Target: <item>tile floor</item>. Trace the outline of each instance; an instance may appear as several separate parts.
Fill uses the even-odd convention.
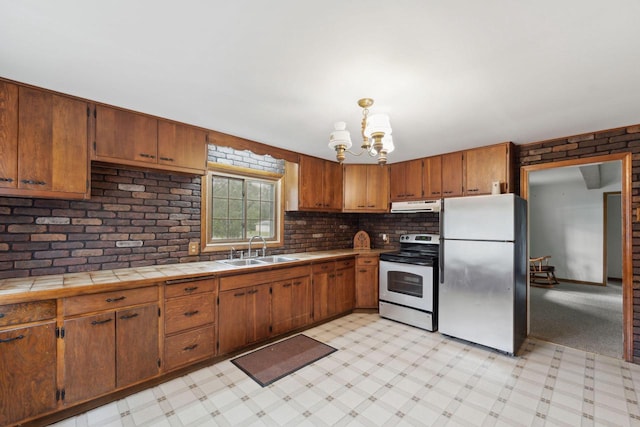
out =
[[[490,350],[380,318],[377,314],[356,313],[306,331],[307,335],[336,347],[338,351],[263,389],[227,360],[56,424],[56,427],[110,426],[544,426],[640,426],[640,410],[636,388],[640,391],[640,366],[612,358],[529,339],[518,357],[510,357]]]

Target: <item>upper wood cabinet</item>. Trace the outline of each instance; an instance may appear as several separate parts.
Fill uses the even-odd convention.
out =
[[[422,199],[424,195],[423,190],[423,159],[419,159],[405,162],[397,163],[390,165],[390,195],[391,201],[399,201],[418,200]]]
[[[423,171],[423,194],[426,199],[437,198],[442,198],[442,156],[435,156],[423,159],[424,168]]]
[[[474,195],[491,194],[492,187],[492,183],[498,181],[500,184],[502,193],[507,193],[512,191],[511,155],[512,151],[512,143],[507,142],[495,145],[473,149],[465,151],[465,178],[464,191],[465,195]]]
[[[316,211],[340,211],[342,207],[342,201],[343,175],[342,166],[338,163],[308,156],[300,155],[299,164],[287,162],[285,176],[285,181],[287,197],[285,209],[291,211],[303,210]]]
[[[10,195],[28,197],[44,197],[74,199],[88,198],[90,194],[89,175],[88,134],[89,124],[87,103],[44,91],[21,86],[6,82],[0,82],[0,163],[0,195]]]
[[[96,105],[96,123],[94,151],[94,159],[107,162],[192,173],[203,174],[206,168],[207,150],[207,133],[201,129],[157,119],[153,117],[118,109]]]
[[[343,175],[344,187],[344,201],[343,212],[388,212],[389,176],[389,170],[387,166],[375,165],[344,165]]]
[[[463,195],[463,152],[456,152],[454,153],[446,154],[441,156],[442,197],[454,197]]]

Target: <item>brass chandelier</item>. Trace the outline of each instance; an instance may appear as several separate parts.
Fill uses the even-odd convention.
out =
[[[336,151],[336,158],[341,164],[346,159],[345,152],[358,156],[366,153],[372,157],[377,156],[377,160],[380,165],[386,164],[387,160],[387,154],[393,151],[394,147],[389,117],[387,114],[379,113],[369,115],[369,109],[375,101],[369,97],[358,100],[358,104],[363,110],[363,117],[361,127],[362,143],[360,152],[357,153],[350,151],[352,144],[350,133],[346,128],[346,122],[336,122],[334,125],[334,130],[330,135],[328,146]]]

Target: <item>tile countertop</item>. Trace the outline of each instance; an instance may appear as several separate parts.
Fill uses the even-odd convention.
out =
[[[212,275],[224,275],[235,274],[258,270],[270,270],[276,268],[290,267],[361,254],[378,254],[387,251],[372,249],[340,249],[336,250],[284,254],[280,255],[297,259],[293,261],[271,264],[240,267],[229,266],[219,262],[213,261],[147,266],[143,267],[41,276],[34,276],[19,278],[0,279],[0,304],[31,301],[72,296],[74,295],[139,287],[146,284],[152,284],[171,279],[204,277]]]

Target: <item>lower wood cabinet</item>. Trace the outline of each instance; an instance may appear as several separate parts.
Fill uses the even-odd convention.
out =
[[[358,255],[356,261],[355,281],[356,299],[356,308],[378,308],[379,290],[379,256],[377,255]]]
[[[351,258],[343,260],[325,262],[317,264],[312,267],[313,311],[313,320],[317,321],[325,319],[340,313],[344,313],[353,309],[355,304],[355,260]]]
[[[215,355],[215,341],[216,308],[218,283],[217,278],[211,278],[168,281],[165,286],[164,317],[164,370],[168,371]]]
[[[251,344],[265,340],[271,336],[278,335],[302,327],[311,322],[311,309],[310,270],[309,266],[298,266],[230,276],[220,278],[219,293],[219,305],[218,354],[225,354]]]
[[[65,314],[75,314],[65,319],[60,334],[62,340],[64,373],[60,395],[64,404],[68,405],[95,397],[158,375],[160,362],[158,329],[159,323],[158,290],[156,286],[124,291],[81,296],[68,298],[63,301]],[[125,306],[132,301],[145,301],[132,307]],[[89,313],[77,313],[83,305],[86,310],[95,310]]]
[[[56,393],[56,350],[55,321],[51,320],[40,324],[14,327],[7,329],[0,329],[0,426],[11,425],[20,421],[54,410],[57,406]],[[0,314],[4,307],[0,306]]]
[[[305,326],[311,322],[313,308],[311,291],[310,278],[308,274],[307,275],[277,282],[272,285],[272,335],[278,335]]]
[[[271,306],[270,283],[256,286],[240,288],[219,293],[219,314],[222,321],[219,327],[219,354],[224,354],[255,342],[263,340],[270,336],[270,318]]]

